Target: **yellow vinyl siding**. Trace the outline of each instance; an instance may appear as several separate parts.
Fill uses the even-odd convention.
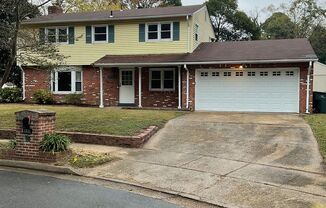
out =
[[[117,22],[86,23],[80,24],[70,25],[66,25],[75,27],[75,44],[58,44],[60,52],[66,56],[70,56],[66,60],[66,65],[89,65],[106,55],[123,55],[146,54],[157,54],[180,53],[187,53],[187,23],[184,17],[183,19],[170,19],[155,20],[155,23],[166,22],[171,22],[180,21],[180,41],[168,41],[146,42],[139,42],[139,24],[145,24],[150,22],[148,21],[139,21]],[[86,44],[86,25],[103,25],[102,24],[115,25],[115,43],[98,43]],[[43,28],[48,26],[39,26]]]
[[[209,18],[208,12],[206,7],[203,7],[203,8],[199,10],[195,13],[194,14],[191,19],[191,28],[190,26],[191,32],[191,38],[190,42],[191,48],[191,52],[195,50],[201,42],[210,42],[210,38],[215,38],[214,31]],[[197,42],[195,39],[195,26],[196,24],[199,25],[199,39]]]

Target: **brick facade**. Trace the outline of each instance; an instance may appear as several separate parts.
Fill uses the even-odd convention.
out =
[[[142,106],[145,107],[170,108],[178,108],[178,69],[175,70],[176,77],[175,82],[175,90],[163,92],[149,90],[149,68],[144,67],[142,70]],[[83,93],[82,104],[97,106],[99,103],[100,98],[99,69],[92,66],[83,66]],[[118,106],[119,102],[119,68],[103,68],[103,75],[104,106]],[[25,69],[26,95],[26,102],[32,102],[33,92],[37,89],[50,89],[50,76],[48,71],[28,68]],[[304,113],[306,106],[306,90],[307,76],[309,64],[307,63],[291,63],[287,64],[248,64],[246,68],[266,68],[289,67],[300,67],[300,113]],[[189,110],[195,110],[195,69],[202,68],[218,68],[222,69],[234,67],[239,67],[236,65],[188,65],[189,75]],[[182,81],[181,97],[182,101],[182,108],[186,109],[186,82],[187,74],[185,69],[182,69],[181,79]],[[138,101],[139,97],[138,92],[138,69],[135,67],[134,74],[135,98],[135,105],[138,105]],[[55,95],[56,100],[60,103],[64,100],[62,95]],[[312,77],[311,80],[310,106],[312,106]]]

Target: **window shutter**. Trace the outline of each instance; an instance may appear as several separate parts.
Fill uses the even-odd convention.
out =
[[[115,29],[114,25],[108,25],[108,42],[110,43],[114,43],[115,41]]]
[[[74,44],[75,40],[75,31],[74,27],[70,27],[69,26],[68,31],[69,44]]]
[[[45,28],[39,28],[39,40],[41,44],[44,44],[45,42]]]
[[[139,42],[145,42],[145,24],[139,24]]]
[[[92,43],[92,27],[90,26],[86,26],[86,43],[88,44]]]
[[[180,39],[180,22],[173,22],[173,40],[175,41],[179,41]]]

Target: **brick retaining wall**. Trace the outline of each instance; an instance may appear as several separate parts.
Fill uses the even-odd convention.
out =
[[[158,131],[158,127],[154,126],[150,126],[141,133],[139,135],[133,136],[122,136],[102,134],[85,133],[77,132],[67,132],[57,131],[56,133],[68,136],[73,140],[71,141],[78,143],[95,144],[113,146],[136,148],[142,147],[148,140],[151,136],[152,136]],[[15,130],[1,129],[0,130],[0,139],[13,139],[15,136]]]

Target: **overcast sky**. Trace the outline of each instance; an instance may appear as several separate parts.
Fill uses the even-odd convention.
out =
[[[249,15],[250,15],[257,10],[260,11],[265,8],[272,4],[274,4],[277,8],[281,3],[288,4],[292,1],[290,0],[238,0],[239,8],[244,11]],[[200,4],[206,1],[204,0],[182,0],[183,5],[189,5]],[[326,5],[326,0],[318,0],[322,5]],[[261,21],[263,21],[266,17],[267,16],[262,13],[261,14]]]

